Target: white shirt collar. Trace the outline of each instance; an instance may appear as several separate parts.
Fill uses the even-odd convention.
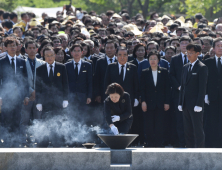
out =
[[[52,65],[53,67],[54,69],[55,67],[55,60]],[[47,63],[47,67],[50,67],[50,65],[51,64]]]
[[[138,63],[139,64],[145,60],[144,58],[142,61],[139,61],[136,57],[136,59]]]
[[[215,55],[215,58],[217,62],[219,57],[218,57]],[[220,57],[221,58],[221,57]]]
[[[118,65],[120,69],[122,65],[118,62]],[[124,64],[124,70],[126,67],[127,63]]]
[[[11,56],[7,53],[10,63],[11,63],[11,59],[14,57]],[[15,54],[14,58],[14,62],[16,62],[16,56]]]
[[[80,66],[82,61],[81,58],[78,63],[78,66]],[[74,64],[78,62],[75,62],[74,58],[73,60]]]
[[[109,60],[112,59],[113,63],[115,60],[116,56],[114,54],[113,58],[110,58],[106,55],[107,61],[111,61]]]
[[[185,54],[181,52],[182,57],[186,56],[185,55]]]
[[[198,58],[192,63],[190,63],[192,66],[193,67],[198,60]]]

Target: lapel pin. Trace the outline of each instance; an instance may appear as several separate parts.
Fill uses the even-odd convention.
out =
[[[128,71],[131,69],[127,68]]]
[[[59,77],[61,75],[58,71],[57,76]]]
[[[161,71],[158,71],[158,73],[161,73]]]

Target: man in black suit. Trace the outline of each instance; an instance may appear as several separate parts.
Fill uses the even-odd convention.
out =
[[[222,52],[221,48],[222,44],[222,38],[218,38],[214,40],[213,44],[213,48],[215,52],[215,57],[209,57],[211,58],[205,60],[204,63],[208,68],[208,75],[207,90],[205,98],[205,103],[210,106],[208,106],[208,109],[206,115],[206,123],[205,127],[206,141],[206,147],[215,148],[221,148],[222,146],[222,133],[221,129],[222,119],[222,89],[221,91],[222,83],[222,71],[221,67],[222,63],[221,55],[222,57]]]
[[[128,62],[128,56],[127,49],[124,47],[119,47],[117,50],[117,58],[118,62],[113,63],[108,66],[106,71],[105,82],[105,87],[115,82],[119,84],[123,87],[124,91],[128,92],[130,95],[131,101],[131,105],[135,107],[139,104],[138,99],[139,99],[138,84],[138,78],[137,67],[134,65]]]
[[[108,65],[117,61],[116,58],[115,54],[116,54],[117,45],[114,41],[110,40],[109,40],[105,43],[105,47],[106,57],[102,58],[101,57],[98,61],[97,59],[95,74],[95,94],[96,98],[95,100],[99,103],[103,103],[106,97],[105,95],[105,91],[107,87],[104,84],[105,76]]]
[[[46,116],[46,111],[49,116],[57,115],[55,114],[60,114],[62,108],[66,108],[68,105],[68,85],[67,74],[65,66],[62,64],[55,62],[55,55],[54,51],[52,47],[46,47],[43,52],[46,63],[42,65],[36,69],[36,107],[39,111],[43,111],[43,117]]]
[[[29,98],[26,96],[29,96],[29,89],[27,77],[27,72],[26,67],[25,60],[16,57],[16,51],[18,43],[16,39],[12,37],[8,37],[7,39],[6,37],[4,44],[7,51],[7,55],[4,57],[0,59],[0,96],[1,118],[1,125],[7,127],[9,127],[9,130],[12,131],[18,130],[21,116],[21,112],[22,104],[23,102],[26,106],[28,104]]]
[[[199,62],[198,56],[201,51],[201,47],[196,44],[190,44],[186,47],[187,51],[187,56],[190,62],[184,66],[182,70],[181,81],[181,88],[179,96],[179,103],[178,110],[183,111],[184,133],[185,134],[186,146],[188,148],[203,148],[205,145],[205,137],[203,129],[203,115],[204,101],[204,97],[206,93],[207,78],[208,74],[208,70],[206,66],[200,61]]]
[[[178,110],[178,104],[179,94],[181,87],[181,76],[183,65],[184,65],[189,62],[189,61],[186,54],[186,47],[191,41],[192,40],[188,37],[183,37],[180,39],[180,43],[181,53],[180,53],[176,55],[171,58],[170,69],[170,76],[172,87],[172,93],[174,94],[173,99],[174,105],[174,109],[176,113],[177,125],[178,143],[176,146],[181,147],[185,147],[184,129],[183,124],[183,119],[182,112]]]
[[[67,73],[69,85],[69,99],[70,105],[72,110],[76,108],[81,108],[80,111],[83,109],[85,110],[86,106],[85,104],[87,104],[87,105],[91,103],[92,95],[92,67],[90,63],[81,59],[82,54],[83,50],[82,46],[77,44],[74,44],[70,49],[71,54],[73,58],[73,60],[65,64],[66,66]],[[81,114],[81,118],[83,118],[83,111]]]

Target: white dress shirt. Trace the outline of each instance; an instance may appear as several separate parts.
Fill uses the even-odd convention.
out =
[[[79,74],[81,66],[81,58],[80,61],[79,60],[77,67],[78,65],[78,74]],[[73,60],[74,68],[75,71],[76,64],[74,63],[78,63]]]
[[[106,56],[107,61],[108,65],[111,64],[110,59],[108,56]],[[114,63],[116,58],[115,54],[113,58],[110,58],[112,59],[112,63]]]
[[[126,72],[126,68],[127,64],[125,62],[124,66],[123,70],[124,70],[123,76],[123,80],[124,82]],[[118,62],[119,70],[119,76],[121,73],[122,65]]]
[[[216,62],[216,66],[218,66],[218,58],[220,58],[215,55]],[[221,61],[221,65],[222,63],[222,57],[220,61]]]
[[[11,64],[12,60],[10,59],[14,58],[14,60],[15,72],[16,74],[16,55],[13,57],[12,57],[8,54],[7,54],[11,65],[12,63]]]
[[[157,72],[159,70],[154,70],[156,71],[152,71],[153,79],[155,87],[157,83],[157,75],[158,77]]]
[[[50,64],[47,63],[47,65],[48,77],[49,77],[51,66],[50,68]],[[52,66],[53,74],[54,75],[55,64],[55,60],[52,65],[53,67]]]
[[[184,64],[184,61],[185,57],[184,56],[186,55],[181,52],[183,64]],[[189,61],[187,55],[186,56],[187,64]]]
[[[197,60],[196,59],[193,63],[189,63],[192,65],[190,69],[191,72],[193,68],[193,67],[198,60],[198,57]],[[188,69],[189,69],[189,68],[188,67]]]

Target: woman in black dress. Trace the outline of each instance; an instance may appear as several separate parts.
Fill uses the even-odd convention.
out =
[[[168,71],[164,68],[158,66],[158,62],[160,61],[160,54],[157,52],[151,52],[148,54],[148,58],[150,65],[150,67],[142,71],[141,80],[141,98],[144,121],[144,128],[146,136],[146,140],[147,144],[144,146],[149,147],[161,147],[163,146],[164,124],[164,111],[167,111],[169,109],[170,97],[170,86],[169,82]]]
[[[131,127],[133,120],[131,103],[130,96],[127,92],[124,92],[123,88],[117,83],[112,83],[107,87],[106,94],[109,95],[105,100],[104,103],[104,113],[106,121],[109,126],[114,134],[117,135],[120,133],[127,134],[129,131]]]

